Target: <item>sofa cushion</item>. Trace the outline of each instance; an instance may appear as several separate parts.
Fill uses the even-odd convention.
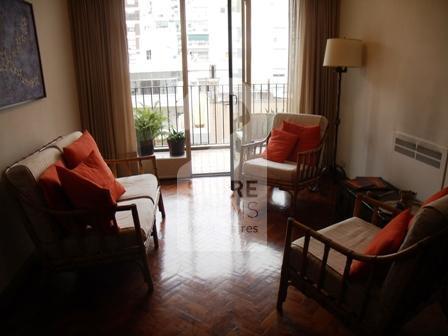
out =
[[[363,254],[370,255],[384,255],[397,252],[406,235],[408,226],[412,216],[409,209],[407,209],[396,216],[382,229],[377,234],[366,249],[363,252]],[[367,263],[355,260],[351,265],[350,274],[352,278],[360,279],[363,277],[368,275],[369,267]]]
[[[102,158],[101,154],[95,141],[88,131],[84,131],[82,136],[77,139],[69,145],[63,148],[63,156],[66,164],[70,169],[74,168],[86,159],[90,154],[93,150],[96,153]]]
[[[56,148],[48,147],[42,149],[18,162],[13,165],[4,172],[9,182],[19,194],[19,199],[22,207],[38,239],[45,244],[56,240],[60,233],[57,227],[50,216],[37,209],[30,205],[30,202],[38,206],[46,207],[46,203],[42,193],[37,183],[39,176],[51,165],[61,159],[61,152]]]
[[[125,205],[136,204],[141,228],[146,237],[150,237],[154,223],[154,205],[152,201],[148,199],[143,198],[141,199],[130,200],[124,201],[119,201],[117,205]],[[134,228],[134,224],[131,211],[118,211],[115,215],[120,232],[124,229]]]
[[[83,134],[83,133],[79,131],[76,131],[60,137],[55,140],[51,145],[52,146],[57,148],[63,153],[64,148],[70,145],[75,141],[80,138]]]
[[[320,144],[321,140],[320,135],[320,125],[313,126],[299,125],[301,124],[291,123],[287,121],[283,121],[282,128],[284,131],[295,134],[299,137],[294,148],[289,155],[288,158],[289,161],[296,162],[297,160],[298,153],[311,150],[317,148]],[[306,164],[315,164],[315,157],[313,161]]]
[[[158,181],[155,175],[151,174],[143,174],[139,175],[118,178],[117,181],[123,185],[125,189],[125,193],[120,196],[119,201],[120,201],[138,198],[148,198],[154,203],[156,199],[157,195],[158,185]]]
[[[430,290],[439,279],[444,279],[437,272],[446,270],[445,266],[440,267],[440,264],[445,265],[448,256],[445,251],[439,249],[441,244],[436,244],[427,251],[424,251],[425,256],[419,262],[419,258],[414,257],[401,260],[394,262],[391,267],[384,282],[381,306],[386,314],[393,314],[399,305],[405,306],[410,304],[414,304],[420,300],[419,295],[425,294],[425,290]],[[407,235],[399,251],[406,249],[425,238],[433,235],[444,229],[448,226],[448,195],[420,208],[417,213],[411,221]],[[442,241],[442,247],[446,245]]]
[[[272,161],[282,163],[286,160],[291,152],[294,148],[296,144],[298,139],[298,135],[291,133],[278,129],[273,129],[272,131],[266,147],[262,154],[262,158]]]
[[[426,205],[427,205],[443,197],[444,196],[448,195],[448,187],[445,188],[437,192],[428,198],[423,202],[423,206]]]
[[[401,248],[403,249],[412,245],[427,236],[430,236],[447,227],[448,223],[448,194],[424,206],[422,206],[412,220],[409,226],[410,227],[409,232]]]
[[[268,178],[274,179],[291,183],[296,177],[296,164],[288,162],[282,163],[270,161],[263,158],[253,158],[255,159],[248,160],[243,163],[243,171],[245,175],[248,175],[253,177],[257,177],[262,180],[266,180]]]
[[[64,163],[60,159],[57,162],[50,166],[40,175],[38,183],[43,193],[45,199],[49,208],[59,210],[67,210],[71,208],[69,201],[63,189],[59,178],[57,173],[56,166],[65,167]]]

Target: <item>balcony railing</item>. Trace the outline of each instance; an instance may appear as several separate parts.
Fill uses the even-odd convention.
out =
[[[198,84],[189,86],[189,98],[191,142],[193,146],[222,145],[229,145],[230,141],[229,108],[229,86],[222,84]],[[135,87],[131,89],[133,108],[149,107],[165,115],[166,121],[163,127],[166,132],[172,127],[180,130],[184,129],[183,92],[181,85],[165,85],[167,86]],[[286,111],[287,97],[287,85],[283,83],[261,83],[252,85],[250,94],[250,114],[274,114]],[[239,98],[234,100],[234,117],[237,122],[237,129],[241,127],[243,106],[241,98],[243,89],[242,85],[234,85],[234,94]],[[155,148],[167,147],[166,134],[155,139]]]

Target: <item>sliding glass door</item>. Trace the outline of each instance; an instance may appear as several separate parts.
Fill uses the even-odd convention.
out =
[[[177,177],[177,171],[182,167],[182,177],[188,177],[195,173],[231,173],[232,180],[237,178],[241,144],[264,137],[270,129],[270,123],[275,113],[284,111],[286,99],[287,42],[288,0],[126,0],[126,17],[133,106],[134,110],[149,109],[162,117],[163,121],[160,134],[155,139],[156,153],[163,177]],[[186,154],[182,157],[169,157],[166,132],[172,128],[186,131]],[[195,171],[191,166],[191,160],[203,160],[206,169]]]
[[[230,162],[231,182],[231,189],[239,179],[239,168],[241,149],[241,145],[247,141],[247,124],[249,120],[250,102],[248,89],[250,89],[250,22],[250,0],[228,0],[228,29],[229,95],[229,113],[230,135],[230,150],[231,158]]]

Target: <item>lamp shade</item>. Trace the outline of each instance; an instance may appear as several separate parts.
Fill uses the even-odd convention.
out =
[[[339,38],[333,38],[331,39],[327,39],[324,61],[323,66],[332,67],[362,67],[362,40]]]

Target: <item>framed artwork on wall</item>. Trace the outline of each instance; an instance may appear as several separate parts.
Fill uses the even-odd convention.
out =
[[[22,0],[0,0],[0,109],[46,97],[45,87],[35,24],[32,4]]]

